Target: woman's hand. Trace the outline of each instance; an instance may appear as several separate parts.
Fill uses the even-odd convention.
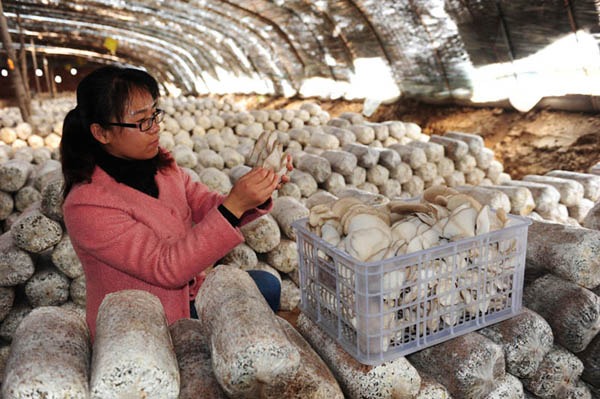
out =
[[[279,183],[279,177],[276,173],[261,167],[259,167],[252,170],[248,173],[240,178],[233,187],[225,200],[223,204],[228,210],[238,218],[242,217],[243,213],[260,205],[269,199]]]

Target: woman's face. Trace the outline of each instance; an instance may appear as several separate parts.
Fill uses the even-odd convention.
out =
[[[134,160],[144,160],[153,158],[158,152],[158,145],[160,128],[158,123],[154,122],[149,130],[144,132],[140,131],[138,127],[119,127],[113,126],[107,132],[110,141],[104,145],[105,150],[116,157]],[[138,124],[144,119],[152,117],[156,111],[157,100],[152,97],[146,90],[141,89],[132,91],[121,122],[125,123]]]

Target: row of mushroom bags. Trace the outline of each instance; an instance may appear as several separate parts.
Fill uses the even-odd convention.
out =
[[[599,216],[600,176],[595,168],[586,173],[557,170],[513,180],[479,135],[466,132],[447,132],[443,135],[426,135],[416,123],[400,121],[368,122],[361,114],[345,111],[334,117],[310,100],[292,109],[246,110],[229,99],[183,97],[159,99],[166,116],[161,125],[160,145],[170,151],[178,165],[195,180],[224,195],[254,165],[262,165],[283,174],[288,153],[295,165],[288,182],[275,193],[272,212],[241,228],[245,241],[224,257],[215,271],[261,269],[275,275],[282,283],[281,311],[293,311],[300,305],[301,287],[329,310],[333,309],[326,284],[317,292],[300,280],[297,221],[306,218],[307,231],[329,248],[349,256],[355,262],[377,262],[508,229],[525,219],[530,222],[525,258],[524,312],[507,320],[383,364],[367,366],[356,361],[306,313],[298,318],[299,339],[282,321],[255,304],[247,311],[255,315],[235,323],[253,323],[268,319],[277,336],[307,345],[332,374],[326,390],[305,394],[317,381],[290,368],[272,392],[289,392],[289,397],[317,397],[343,395],[347,397],[393,397],[399,392],[413,398],[590,397],[599,391],[600,266],[595,255],[600,249]],[[11,380],[20,370],[13,343],[24,349],[33,335],[41,348],[47,341],[34,331],[53,331],[52,322],[74,323],[85,341],[85,277],[62,220],[61,198],[62,178],[58,148],[64,115],[76,105],[72,96],[34,103],[33,124],[22,123],[15,108],[4,109],[0,116],[0,324],[0,363],[5,368],[4,397],[21,397]],[[485,314],[506,305],[506,279],[496,279],[491,301],[482,301],[473,291],[434,275],[451,263],[443,261],[430,270],[405,269],[382,282],[385,291],[404,290],[386,301],[393,311],[434,296],[440,317],[423,316],[426,332],[457,323],[444,309],[452,306],[466,308],[466,313]],[[191,349],[179,350],[172,327],[166,330],[175,344],[175,355],[153,350],[178,359],[180,391],[194,397],[187,364],[202,365],[219,395],[238,397],[248,393],[234,391],[222,373],[231,371],[233,360],[218,352],[236,340],[204,331],[185,334],[211,336],[220,346],[208,345],[189,363],[179,361]],[[361,325],[355,314],[345,314],[356,304],[345,298],[335,312],[360,334]],[[69,384],[47,384],[52,369],[40,379],[32,379],[27,389],[46,390],[52,396]],[[488,251],[492,257],[513,257],[519,242],[508,239]],[[477,284],[477,276],[466,271],[472,263],[467,255],[453,263],[466,270],[461,284]],[[420,324],[406,311],[402,317],[390,310],[389,333],[399,323]],[[210,323],[232,322],[225,306]],[[403,289],[423,279],[432,283],[421,291]],[[485,270],[491,277],[508,273],[495,263]],[[106,370],[125,369],[117,352]],[[236,289],[235,282],[221,275],[218,280]],[[341,273],[337,284],[346,284],[352,276]],[[245,336],[246,343],[261,342],[258,332],[254,338]],[[331,261],[326,254],[316,252],[323,262]],[[204,287],[209,293],[216,281]],[[259,356],[254,362],[269,363]],[[95,397],[109,397],[105,391]],[[171,397],[163,392],[155,397]]]

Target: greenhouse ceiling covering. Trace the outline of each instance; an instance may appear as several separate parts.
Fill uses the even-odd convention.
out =
[[[34,46],[37,54],[66,55],[103,63],[116,63],[145,68],[159,79],[168,91],[190,94],[239,92],[355,99],[365,99],[377,103],[403,96],[441,100],[456,98],[482,102],[509,99],[517,108],[524,107],[544,96],[571,94],[599,95],[599,6],[597,1],[485,0],[254,0],[127,1],[31,0],[2,2],[14,46],[18,48],[22,36],[28,52]]]

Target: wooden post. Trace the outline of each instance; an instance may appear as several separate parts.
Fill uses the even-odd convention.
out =
[[[43,60],[43,66],[47,89],[53,99],[55,97],[53,89],[54,88],[51,82],[51,79],[49,69],[48,61],[46,57],[44,57]]]
[[[27,70],[27,63],[25,47],[23,29],[22,31],[21,19],[19,14],[17,14],[17,22],[19,29],[19,34],[20,48],[19,52],[20,60],[21,71],[23,79],[24,87],[26,93],[28,106],[29,106],[28,112],[31,114],[31,98],[32,98],[29,84],[29,80]]]
[[[38,67],[35,48],[34,43],[32,38],[30,41],[32,56],[32,61],[34,72],[34,77],[36,85],[36,87],[38,95],[40,95],[42,91],[41,92],[41,87],[39,77],[36,73]]]
[[[3,11],[2,1],[0,0],[0,30],[3,46],[7,51],[7,55],[10,63],[12,63],[13,67],[10,72],[12,78],[11,81],[14,87],[20,112],[23,120],[29,123],[31,122],[31,116],[29,112],[30,107],[24,87],[23,79],[21,73],[16,53],[12,45],[12,41],[8,29],[7,21]]]
[[[55,98],[58,92],[55,80],[55,71],[54,67],[50,62],[48,66],[50,74],[49,77],[51,85],[51,92],[52,98]]]

